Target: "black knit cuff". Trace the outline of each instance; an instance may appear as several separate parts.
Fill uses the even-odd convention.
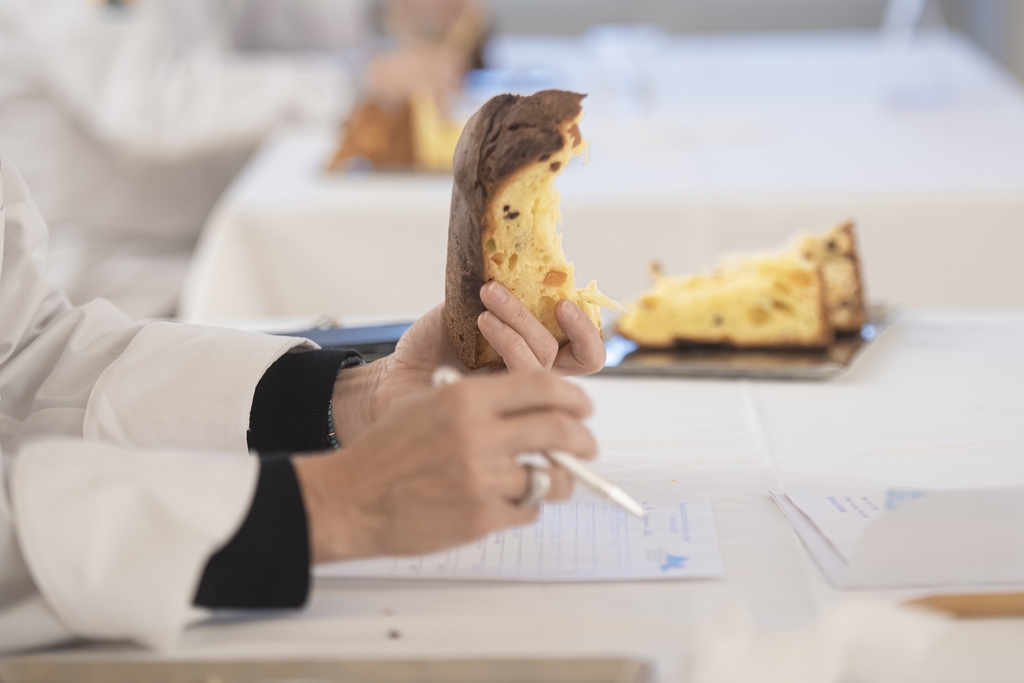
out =
[[[326,349],[284,354],[267,369],[256,388],[252,403],[247,438],[249,450],[295,452],[325,450],[331,448],[329,421],[329,410],[336,378],[340,369],[346,365],[361,364],[362,360],[357,352],[347,349]]]
[[[286,457],[262,459],[255,495],[246,519],[233,538],[209,559],[194,600],[194,605],[212,608],[293,608],[303,606],[307,597],[310,584],[310,556],[307,519],[299,485],[290,459]]]

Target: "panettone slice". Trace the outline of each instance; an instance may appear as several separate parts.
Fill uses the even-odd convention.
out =
[[[795,253],[766,254],[734,261],[711,274],[679,277],[658,276],[653,284],[617,323],[619,333],[647,348],[666,348],[682,343],[717,344],[756,348],[799,347],[817,348],[826,347],[832,342],[833,333],[825,306],[825,287],[818,264]]]

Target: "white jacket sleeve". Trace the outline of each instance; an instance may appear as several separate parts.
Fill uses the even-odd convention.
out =
[[[132,639],[153,646],[167,646],[195,612],[191,605],[205,562],[241,525],[253,496],[259,464],[246,450],[246,431],[253,392],[267,367],[291,348],[304,344],[300,340],[165,323],[134,325],[105,301],[74,309],[42,278],[47,230],[18,173],[0,159],[0,251],[0,463],[0,649],[49,643],[67,636]],[[146,450],[157,446],[206,450]]]
[[[248,57],[225,49],[216,3],[174,0],[145,0],[120,22],[105,21],[96,8],[79,0],[11,0],[6,19],[29,48],[27,53],[42,84],[84,128],[119,152],[156,161],[172,161],[255,145],[277,125],[290,121],[332,122],[352,96],[351,78],[346,70],[332,63],[282,57]]]
[[[266,369],[289,348],[309,344],[295,339],[198,326],[158,322],[133,326],[112,304],[99,300],[75,309],[44,280],[46,228],[19,174],[0,159],[0,221],[3,225],[3,260],[0,269],[0,447],[11,453],[28,439],[57,436],[99,439],[131,447],[186,447],[245,452],[248,414],[255,388]]]
[[[248,511],[259,468],[258,458],[235,453],[125,449],[102,443],[50,439],[29,444],[12,460],[7,519],[0,512],[0,534],[18,539],[6,549],[0,567],[0,650],[52,644],[75,636],[92,639],[131,640],[153,648],[172,648],[182,628],[206,612],[191,605],[208,558],[231,538]]]
[[[25,562],[18,543],[6,479],[6,471],[11,461],[0,452],[0,653],[31,647],[61,642],[73,637],[73,632],[59,620],[40,595]]]

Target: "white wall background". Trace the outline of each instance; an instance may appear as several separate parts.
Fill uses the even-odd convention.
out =
[[[1015,74],[1019,81],[1024,82],[1024,0],[943,0],[942,5],[948,23],[971,36],[981,45],[1003,63]]]
[[[491,0],[495,8],[498,31],[512,33],[581,33],[593,24],[615,22],[655,23],[670,32],[793,31],[833,29],[865,29],[880,26],[885,12],[887,0]],[[1006,66],[1024,83],[1024,0],[930,0],[925,19],[928,23],[942,22],[971,37]]]

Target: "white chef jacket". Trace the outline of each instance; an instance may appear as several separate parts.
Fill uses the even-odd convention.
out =
[[[289,349],[306,344],[300,340],[165,322],[134,325],[110,303],[100,300],[75,308],[44,280],[47,229],[19,173],[0,158],[0,451],[0,651],[54,643],[73,637],[132,640],[154,647],[169,647],[185,624],[203,613],[191,605],[207,559],[233,536],[249,509],[258,475],[258,459],[246,453],[246,432],[253,393],[266,368]]]
[[[289,121],[331,122],[351,98],[351,78],[345,70],[322,62],[284,56],[244,56],[230,49],[230,3],[207,0],[144,0],[122,17],[101,10],[88,0],[2,0],[0,14],[0,153],[17,165],[35,192],[44,217],[53,230],[70,225],[92,231],[194,236],[214,202],[250,151],[276,126]]]
[[[211,208],[256,146],[275,128],[284,124],[334,125],[353,99],[354,80],[347,64],[307,54],[241,52],[234,48],[241,30],[251,43],[258,28],[251,18],[265,15],[245,6],[245,0],[137,0],[128,11],[105,10],[95,0],[0,0],[0,153],[22,171],[54,236],[54,275],[77,303],[98,295],[112,296],[138,316],[154,317],[171,314],[184,276],[189,252]],[[358,20],[358,0],[333,0],[353,10],[328,17],[333,21]],[[279,0],[275,16],[288,16]],[[309,16],[311,0],[301,4]]]

